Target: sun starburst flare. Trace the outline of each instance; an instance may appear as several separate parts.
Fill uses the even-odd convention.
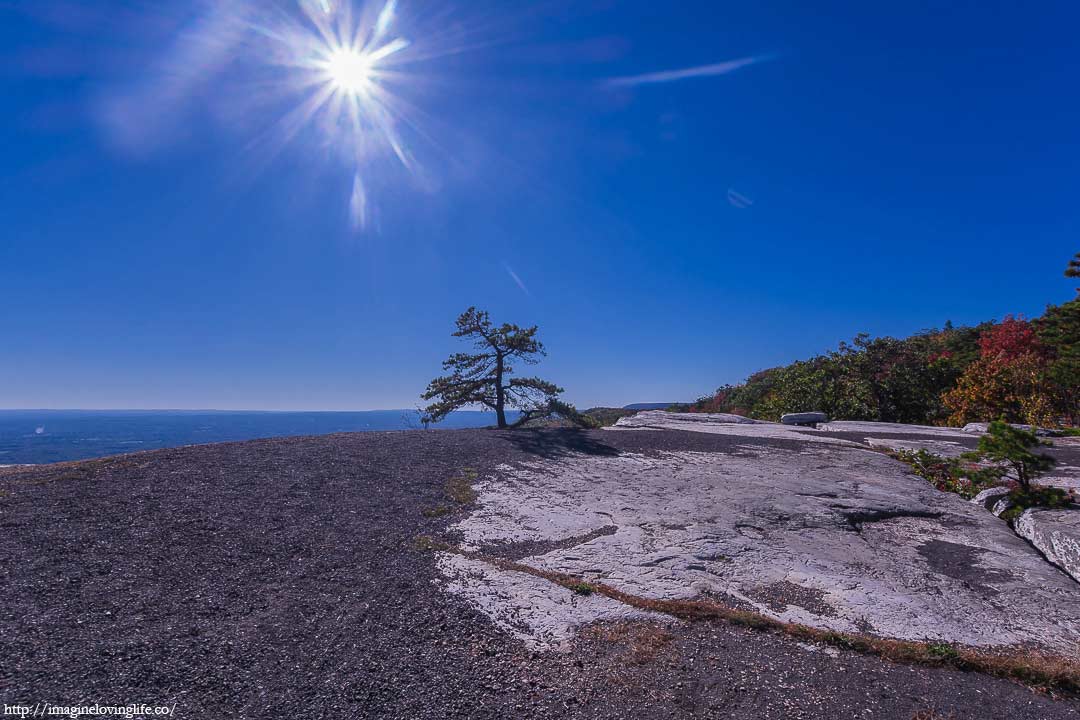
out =
[[[397,0],[201,0],[195,3],[145,3],[147,10],[133,15],[128,33],[148,41],[134,63],[126,56],[114,65],[128,69],[103,84],[93,110],[111,148],[140,159],[189,134],[190,124],[205,118],[228,129],[244,152],[243,162],[233,163],[226,171],[243,181],[266,171],[285,150],[299,156],[301,169],[328,162],[340,170],[340,206],[358,230],[381,227],[378,198],[405,190],[434,193],[441,185],[438,175],[454,152],[445,137],[462,135],[451,118],[426,112],[432,91],[453,87],[458,80],[446,59],[484,46],[491,28],[458,7],[444,7],[421,14],[404,13]]]
[[[330,80],[338,91],[351,94],[365,94],[372,80],[372,64],[369,57],[360,51],[342,48],[334,51],[323,64]]]
[[[280,123],[286,138],[292,137],[311,124],[321,128],[327,145],[335,149],[352,167],[354,175],[349,203],[351,221],[356,229],[366,228],[370,208],[363,174],[379,156],[389,154],[408,171],[415,171],[417,163],[404,142],[400,127],[406,123],[404,102],[394,90],[409,83],[409,73],[401,67],[410,61],[404,52],[412,46],[411,41],[395,32],[397,0],[388,0],[374,16],[363,7],[357,13],[350,2],[325,0],[302,2],[303,21],[289,25],[285,30],[264,31],[264,35],[277,44],[280,63],[294,73],[293,83],[302,100]]]

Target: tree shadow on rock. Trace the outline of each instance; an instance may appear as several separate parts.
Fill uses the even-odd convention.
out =
[[[565,428],[538,428],[536,429],[520,429],[500,434],[519,450],[526,453],[550,459],[576,453],[594,456],[616,457],[621,451],[594,438],[586,430]]]

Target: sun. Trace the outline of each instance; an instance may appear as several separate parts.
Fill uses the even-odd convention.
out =
[[[416,122],[407,118],[409,106],[398,94],[415,76],[408,66],[415,61],[415,54],[406,53],[412,42],[398,34],[395,26],[397,0],[383,0],[382,8],[375,16],[367,5],[379,0],[298,0],[303,17],[280,28],[269,26],[260,31],[274,42],[275,61],[290,72],[289,85],[303,97],[279,122],[285,137],[292,138],[308,123],[324,131],[329,144],[352,169],[353,181],[349,204],[350,217],[356,230],[366,228],[369,203],[362,171],[389,153],[411,174],[418,169],[401,129],[405,125],[416,130]]]
[[[329,82],[337,91],[354,96],[367,94],[373,82],[374,70],[371,57],[367,54],[352,48],[334,48],[326,59],[323,68]]]

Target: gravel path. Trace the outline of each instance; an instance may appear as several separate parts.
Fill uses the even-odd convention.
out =
[[[592,628],[565,652],[536,653],[526,649],[440,586],[433,555],[416,547],[417,536],[438,535],[463,514],[447,497],[447,482],[472,468],[482,474],[499,464],[575,452],[599,455],[662,450],[721,451],[740,439],[681,432],[488,431],[483,430],[351,434],[189,447],[84,463],[0,470],[0,703],[175,704],[178,718],[457,718],[554,717],[909,718],[930,709],[959,718],[1077,718],[1080,702],[1053,700],[1011,683],[971,674],[894,665],[876,659],[800,645],[790,639],[714,624],[609,625]]]

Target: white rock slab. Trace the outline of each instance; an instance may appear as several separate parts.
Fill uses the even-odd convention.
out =
[[[762,447],[757,424],[739,424],[749,441],[730,452],[667,452],[654,455],[570,456],[503,467],[479,486],[479,510],[456,525],[471,549],[502,541],[552,541],[578,537],[603,527],[615,526],[615,533],[523,559],[525,564],[602,581],[624,591],[650,598],[693,598],[705,593],[724,593],[776,618],[847,631],[864,630],[891,637],[936,640],[982,646],[1027,643],[1073,652],[1080,637],[1080,586],[1046,562],[1031,546],[985,510],[954,495],[939,493],[896,461],[870,450],[811,442]],[[467,582],[452,578],[448,585],[493,618],[538,643],[564,640],[583,622],[618,617],[628,610],[609,600],[578,602],[564,589],[479,564],[445,560],[447,571],[466,571]]]
[[[1064,461],[1059,461],[1059,464],[1038,478],[1036,482],[1042,485],[1057,487],[1064,489],[1080,490],[1080,467]]]
[[[958,428],[864,421],[832,421],[822,425],[817,429],[839,432],[854,432],[872,434],[911,434],[923,436],[935,436],[943,438],[971,439],[971,433],[967,433]]]
[[[755,420],[736,415],[715,413],[673,413],[662,411],[647,411],[619,419],[615,425],[606,429],[615,431],[622,430],[680,430],[752,438],[785,439],[836,445],[858,446],[858,443],[819,434],[809,428]]]

